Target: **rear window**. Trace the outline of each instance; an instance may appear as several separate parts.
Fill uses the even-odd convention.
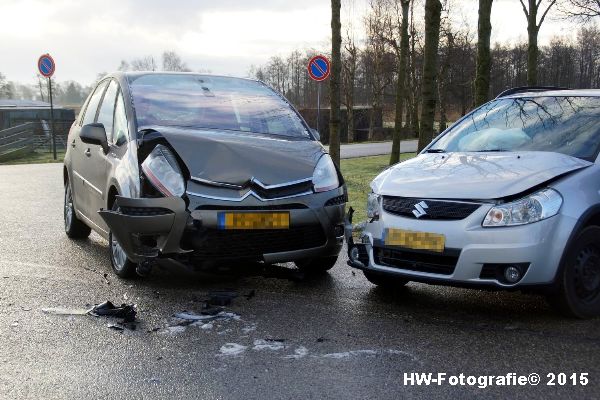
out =
[[[479,108],[455,125],[443,136],[434,143],[428,151],[465,152],[508,151],[540,151],[561,153],[594,162],[600,148],[600,97],[549,96],[542,97],[506,98],[493,101]]]
[[[294,110],[272,90],[260,82],[234,78],[194,75],[151,74],[130,77],[130,83],[136,114],[137,124],[140,129],[146,126],[158,125],[165,126],[180,126],[219,130],[228,130],[300,138],[310,138],[309,134],[301,120]]]

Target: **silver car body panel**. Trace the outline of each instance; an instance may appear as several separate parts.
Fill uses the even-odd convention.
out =
[[[394,196],[445,199],[494,199],[516,195],[563,174],[592,165],[590,162],[558,153],[524,151],[518,152],[484,153],[461,153],[421,154],[414,158],[391,167],[374,179],[371,186],[375,193]]]
[[[568,160],[566,164],[572,166],[572,170],[553,180],[551,174],[547,175],[549,183],[535,180],[531,185],[551,187],[563,196],[563,204],[558,214],[545,220],[525,225],[505,227],[483,227],[482,223],[487,213],[497,201],[492,198],[482,202],[481,206],[464,220],[433,220],[405,217],[389,213],[380,208],[379,220],[365,223],[361,242],[365,244],[369,257],[368,265],[353,265],[366,270],[400,276],[406,279],[441,282],[452,284],[470,284],[492,286],[500,288],[546,285],[553,283],[566,246],[584,214],[600,205],[600,165],[585,162],[579,163]],[[383,231],[387,228],[395,228],[418,232],[441,234],[445,237],[445,247],[459,252],[458,260],[453,273],[449,275],[414,271],[375,263],[374,246],[385,247]],[[481,279],[480,275],[484,264],[509,264],[528,263],[529,267],[523,278],[516,284],[507,284],[494,279]],[[455,196],[463,198],[474,190],[465,183],[462,176],[454,176],[453,180]],[[389,189],[381,180],[372,186],[386,194],[403,195],[407,193],[415,196],[416,190],[405,185],[406,191],[397,192]],[[419,199],[438,198],[434,193],[438,191],[439,185],[435,184],[426,189],[418,183]],[[507,188],[503,192],[487,190],[488,196],[499,197],[525,191],[526,187],[519,186],[515,189]],[[397,168],[388,171],[385,182],[394,182],[396,177],[407,176],[400,163]],[[529,166],[527,177],[539,176],[538,171],[546,168],[545,164]],[[507,176],[512,176],[513,170],[503,165]],[[554,160],[565,161],[564,156],[556,154]],[[543,154],[543,159],[552,159],[552,154]],[[350,238],[351,230],[347,226],[346,237]],[[508,156],[516,159],[516,153]],[[487,157],[481,163],[489,163]],[[446,176],[442,171],[438,176]],[[455,154],[459,159],[462,154]],[[520,172],[520,167],[515,174]]]

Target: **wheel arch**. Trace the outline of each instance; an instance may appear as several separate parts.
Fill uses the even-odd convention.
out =
[[[557,278],[562,275],[564,268],[564,263],[570,249],[579,234],[586,228],[592,226],[600,226],[600,204],[596,204],[582,213],[570,235],[568,240],[565,245],[560,261],[559,266],[554,277],[552,286],[557,287]]]
[[[107,200],[107,210],[111,210],[116,199],[116,196],[120,193],[116,185],[112,184],[111,185],[108,191]]]

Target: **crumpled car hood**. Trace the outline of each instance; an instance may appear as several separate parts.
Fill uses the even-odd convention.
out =
[[[497,199],[518,194],[563,174],[592,165],[590,162],[562,154],[547,152],[525,152],[487,153],[461,153],[423,154],[387,169],[374,179],[370,186],[378,194],[406,197],[460,199]]]
[[[202,129],[158,126],[152,128],[164,136],[185,163],[192,177],[215,182],[242,185],[254,178],[266,185],[273,185],[311,178],[317,161],[326,152],[320,143],[310,140],[293,140],[265,135],[241,132],[208,130]]]

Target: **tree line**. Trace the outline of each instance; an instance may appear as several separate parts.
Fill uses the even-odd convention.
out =
[[[474,107],[487,101],[507,88],[538,85],[577,88],[600,88],[600,29],[592,22],[600,13],[600,0],[573,0],[569,3],[552,0],[520,0],[523,15],[515,15],[527,22],[526,40],[518,43],[491,43],[491,18],[493,0],[479,0],[477,30],[473,29],[452,13],[453,8],[449,1],[431,0],[370,0],[368,13],[358,28],[348,24],[341,26],[339,88],[341,104],[348,111],[348,142],[354,139],[352,110],[359,105],[371,107],[369,139],[375,131],[375,110],[382,108],[395,129],[391,164],[398,161],[400,138],[419,137],[419,149],[428,144],[436,134]],[[297,49],[286,55],[274,56],[266,64],[252,67],[248,74],[264,81],[282,93],[299,108],[310,108],[316,105],[317,83],[311,81],[306,72],[307,61],[322,49]],[[554,7],[564,16],[592,24],[580,25],[575,37],[554,36],[545,46],[538,46],[539,30]],[[330,97],[330,87],[323,84],[324,104]],[[339,2],[332,0],[332,15],[335,19],[335,10]],[[335,55],[325,51],[333,56],[332,65],[336,64]],[[356,35],[365,38],[358,41]]]

